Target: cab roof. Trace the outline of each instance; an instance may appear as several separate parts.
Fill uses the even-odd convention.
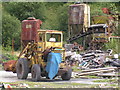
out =
[[[38,32],[42,32],[49,33],[62,33],[62,31],[54,30],[38,30]]]

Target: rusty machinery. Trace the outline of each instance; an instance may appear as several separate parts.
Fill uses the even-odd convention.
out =
[[[117,26],[113,25],[114,23],[113,17],[108,15],[102,16],[93,16],[92,19],[92,25],[90,25],[90,9],[89,5],[85,4],[74,4],[69,6],[69,14],[68,25],[69,35],[69,39],[67,41],[70,43],[74,42],[73,41],[81,39],[79,38],[84,38],[80,41],[82,41],[82,44],[85,48],[85,46],[90,47],[86,49],[101,49],[103,47],[104,43],[105,43],[109,42],[109,38],[116,29],[115,27]],[[104,13],[108,12],[106,8],[102,9]]]
[[[93,16],[92,18],[92,22],[93,26],[92,24],[88,29],[88,31],[92,31],[93,32],[90,36],[92,37],[90,44],[90,49],[102,49],[103,46],[104,48],[104,43],[108,43],[110,41],[110,37],[111,37],[113,32],[114,34],[117,30],[118,24],[119,15],[114,13],[113,15],[109,10],[110,9],[104,8],[102,8],[103,13],[107,14],[108,15],[97,16]]]
[[[14,66],[11,62],[11,64],[8,64],[12,66],[8,66],[10,68],[5,67],[6,65],[7,67],[7,62],[6,64],[4,67],[5,69],[9,71],[12,71],[17,73],[17,77],[20,79],[26,79],[29,73],[31,72],[33,81],[34,80],[37,81],[41,79],[41,77],[48,77],[48,73],[45,68],[46,68],[48,62],[47,60],[49,52],[60,53],[62,58],[62,62],[59,64],[59,68],[57,74],[54,76],[62,76],[60,77],[64,80],[70,80],[72,71],[71,67],[65,62],[65,49],[63,47],[63,35],[62,31],[52,30],[40,30],[40,26],[42,23],[42,21],[38,19],[32,18],[34,17],[30,17],[26,20],[23,20],[22,23],[21,44],[22,42],[23,49],[20,54],[16,63],[14,61]],[[56,40],[55,42],[53,38],[50,42],[49,39],[52,36],[54,36]]]

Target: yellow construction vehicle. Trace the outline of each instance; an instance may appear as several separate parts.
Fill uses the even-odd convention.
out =
[[[16,62],[16,68],[12,68],[11,66],[13,72],[16,72],[17,74],[18,79],[26,79],[28,75],[28,73],[31,73],[32,78],[34,81],[38,81],[42,78],[40,77],[46,77],[52,79],[56,77],[57,76],[61,76],[62,80],[70,80],[72,71],[71,67],[65,62],[65,50],[63,47],[63,35],[62,31],[52,30],[40,30],[40,25],[43,23],[38,19],[36,19],[32,17],[31,17],[27,19],[29,20],[23,20],[22,23],[21,41],[22,43],[23,49],[18,58],[19,58]],[[13,66],[15,67],[14,64]]]

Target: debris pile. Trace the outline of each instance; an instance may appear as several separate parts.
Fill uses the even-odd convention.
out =
[[[112,54],[113,50],[109,49],[107,51],[95,50],[90,50],[80,53],[78,52],[66,51],[66,63],[67,61],[69,65],[73,66],[73,70],[75,65],[76,69],[76,70],[72,75],[73,78],[85,76],[90,75],[98,76],[103,77],[114,77],[119,76],[118,73],[117,69],[118,71],[120,68],[119,69],[120,65],[120,61],[119,58],[120,54],[114,54],[114,55]]]
[[[118,58],[118,54],[116,54],[115,53],[114,58],[107,58],[109,55],[109,57],[112,56],[112,50],[110,49],[106,51],[96,50],[90,50],[83,53],[68,51],[66,51],[66,63],[67,61],[69,65],[74,66],[72,65],[76,65],[81,69],[87,69],[96,68],[100,68],[104,67],[109,64],[109,66],[111,66],[120,67],[120,60]]]
[[[116,77],[120,76],[117,71],[119,68],[120,70],[120,68],[114,67],[104,67],[106,68],[102,68],[90,69],[82,70],[78,72],[74,72],[72,75],[73,78],[84,76],[92,75],[96,76],[105,77]]]
[[[120,67],[120,63],[119,54],[114,54],[114,58],[110,59],[112,58],[106,58],[106,61],[104,62],[105,66],[106,64],[112,66],[116,67]]]
[[[82,70],[79,75],[78,73],[77,75],[81,76],[88,75],[97,75],[110,72],[116,71],[118,69],[115,67],[109,67],[105,68],[100,68],[94,69]]]

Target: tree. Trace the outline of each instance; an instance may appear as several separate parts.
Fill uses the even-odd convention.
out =
[[[14,44],[20,46],[20,38],[21,24],[19,20],[14,16],[12,16],[3,9],[2,20],[2,44],[4,47],[9,46],[12,44],[12,39],[16,40],[15,41],[14,43],[16,43]]]
[[[11,13],[9,14],[16,17],[21,21],[28,18],[29,17],[33,16],[34,17],[42,20],[43,22],[45,19],[45,13],[44,15],[45,9],[45,3],[41,2],[7,2],[3,3],[3,5],[5,9],[8,13]]]

